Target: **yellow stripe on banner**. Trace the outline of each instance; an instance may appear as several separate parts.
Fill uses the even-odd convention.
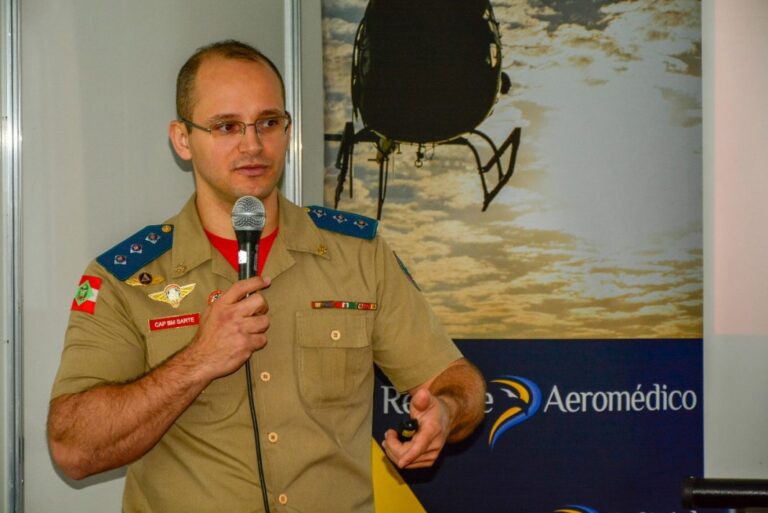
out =
[[[376,440],[372,438],[372,476],[374,492],[375,513],[427,513],[420,503],[411,489],[404,481],[386,455]]]

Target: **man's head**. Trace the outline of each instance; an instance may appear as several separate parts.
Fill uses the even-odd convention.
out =
[[[216,42],[200,48],[188,59],[179,71],[176,84],[176,111],[179,118],[191,119],[195,101],[194,91],[195,79],[199,68],[204,59],[215,57],[219,57],[227,59],[237,59],[246,61],[259,62],[266,64],[272,69],[279,79],[283,103],[285,99],[285,88],[283,79],[281,74],[273,62],[264,54],[250,45],[234,40],[227,40]]]
[[[277,184],[282,175],[286,152],[290,138],[290,118],[285,111],[285,96],[282,78],[272,62],[262,54],[248,45],[233,41],[226,41],[204,47],[196,52],[181,69],[177,82],[177,108],[179,118],[171,122],[169,134],[175,150],[182,159],[192,161],[198,198],[198,209],[212,206],[221,211],[229,209],[237,198],[244,195],[254,195],[265,201],[275,201]]]

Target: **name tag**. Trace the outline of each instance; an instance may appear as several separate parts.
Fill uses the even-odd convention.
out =
[[[149,326],[151,331],[155,331],[190,326],[199,325],[200,321],[200,317],[198,313],[190,314],[153,319],[149,319]]]

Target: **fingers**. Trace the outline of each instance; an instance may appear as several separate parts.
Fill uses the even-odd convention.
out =
[[[250,317],[268,314],[269,308],[268,303],[262,295],[257,293],[254,293],[249,296],[244,298],[232,305],[238,313],[246,317]]]
[[[270,286],[271,282],[271,278],[262,276],[258,276],[238,281],[237,281],[220,297],[217,303],[232,304],[239,302],[248,296],[257,292]]]
[[[382,446],[389,458],[397,467],[407,469],[423,468],[432,466],[437,459],[445,442],[445,436],[428,423],[420,428],[416,434],[410,441],[402,442],[398,439],[396,431],[391,429],[386,432]]]

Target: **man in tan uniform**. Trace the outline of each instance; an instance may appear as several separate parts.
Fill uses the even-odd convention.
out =
[[[277,189],[290,136],[290,116],[285,112],[283,80],[268,58],[242,43],[227,41],[201,49],[182,67],[177,85],[178,120],[171,122],[169,136],[179,156],[193,163],[196,192],[178,215],[162,224],[146,227],[97,258],[87,269],[74,300],[61,363],[52,394],[48,430],[51,455],[64,472],[75,480],[129,463],[123,506],[125,513],[263,511],[256,444],[246,393],[244,363],[250,361],[259,433],[261,467],[271,512],[373,512],[370,451],[374,363],[380,367],[398,389],[412,393],[410,416],[420,421],[413,440],[401,443],[390,429],[382,443],[389,458],[402,469],[432,466],[445,443],[465,438],[483,417],[484,383],[476,369],[465,361],[377,232],[375,220],[322,208],[302,209],[283,198]],[[261,276],[239,281],[234,266],[211,241],[235,238],[230,215],[235,200],[245,194],[261,198],[267,214],[263,235],[272,245]]]

